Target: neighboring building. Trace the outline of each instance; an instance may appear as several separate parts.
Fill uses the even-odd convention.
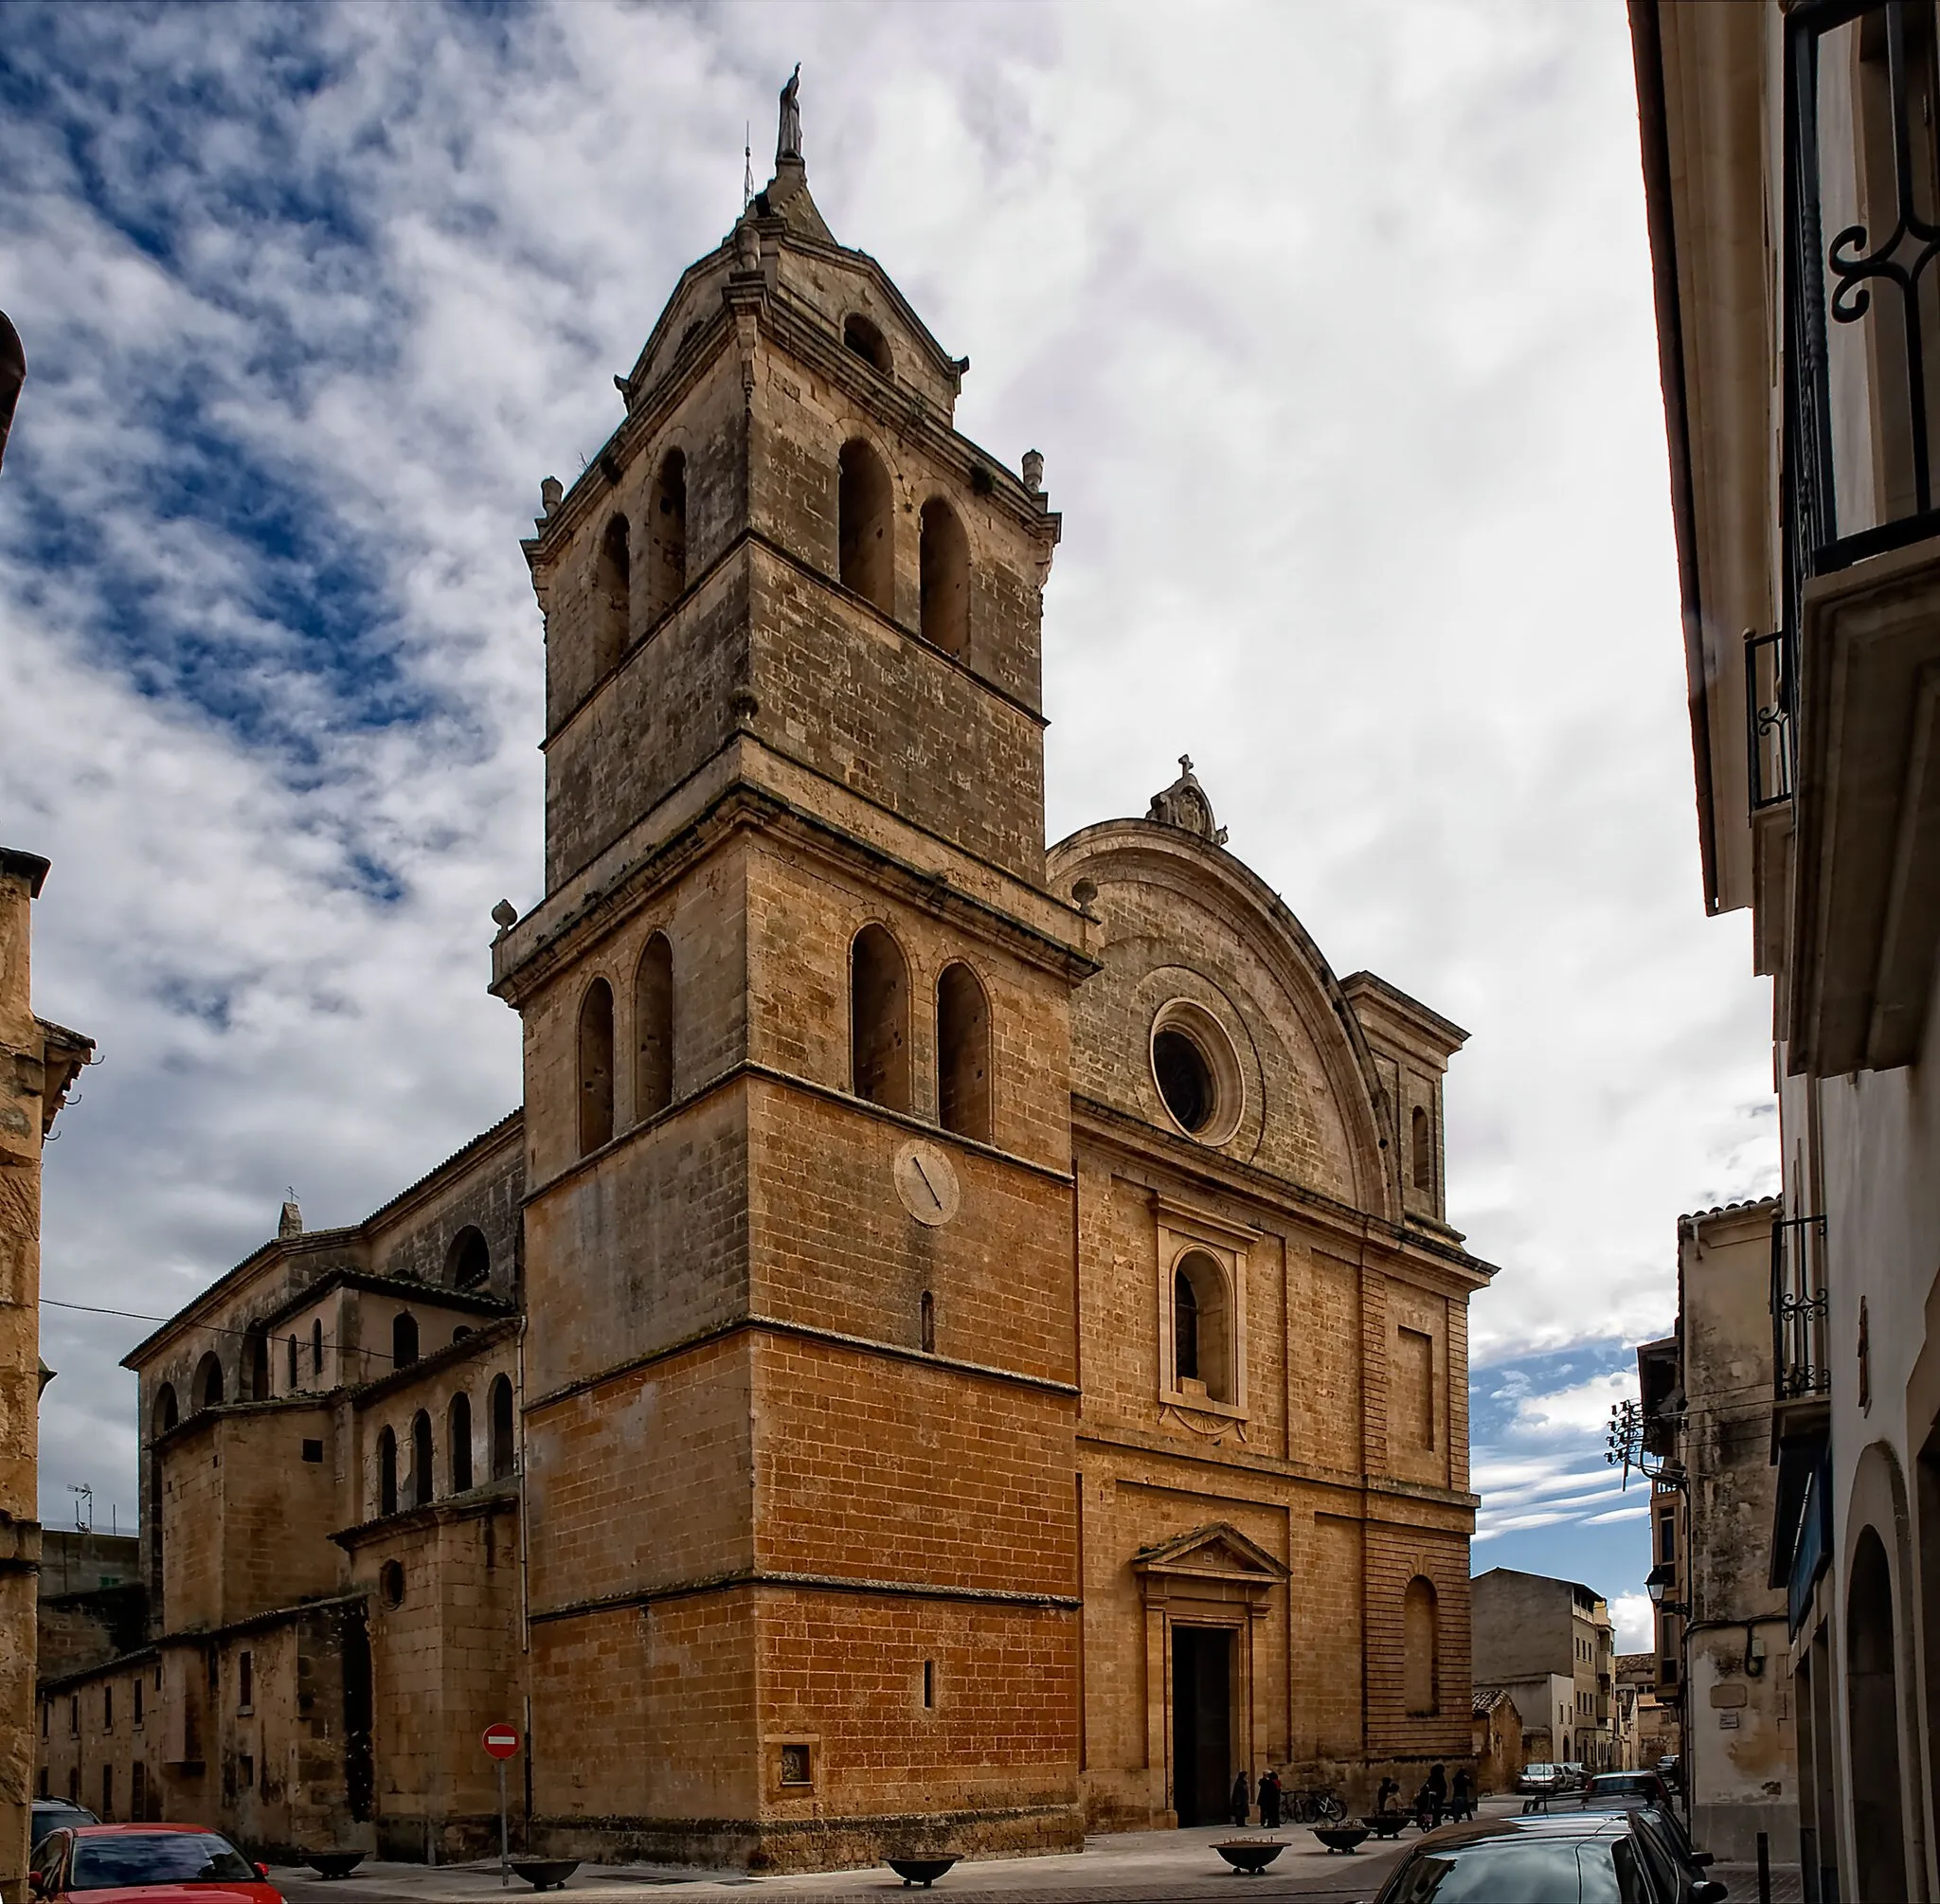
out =
[[[1516,1781],[1527,1761],[1520,1714],[1509,1693],[1500,1690],[1477,1691],[1472,1696],[1473,1722],[1470,1753],[1475,1763],[1478,1795],[1512,1792],[1516,1787]]]
[[[139,1540],[134,1536],[51,1530],[44,1532],[38,1584],[37,1675],[43,1681],[106,1662],[137,1647],[147,1636],[148,1597],[142,1583]]]
[[[1532,1761],[1579,1762],[1598,1770],[1615,1763],[1612,1708],[1613,1644],[1610,1619],[1606,1599],[1580,1584],[1498,1568],[1476,1577],[1471,1584],[1473,1672],[1476,1691],[1503,1691],[1514,1700],[1520,1715],[1524,1751]]]
[[[1783,1208],[1771,1230],[1773,1438],[1778,1472],[1769,1581],[1786,1590],[1807,1896],[1898,1900],[1940,1896],[1940,1823],[1928,1716],[1940,1705],[1940,777],[1931,772],[1940,662],[1940,514],[1934,492],[1933,206],[1940,201],[1932,9],[1882,0],[1711,5],[1702,0],[1632,0],[1631,16],[1678,542],[1705,903],[1712,913],[1750,908],[1753,969],[1772,977]]]
[[[1659,1600],[1659,1690],[1684,1716],[1684,1787],[1694,1836],[1722,1859],[1741,1862],[1755,1857],[1757,1837],[1788,1838],[1797,1815],[1796,1717],[1786,1649],[1786,1592],[1769,1582],[1777,1477],[1771,1463],[1773,1400],[1766,1375],[1771,1351],[1771,1233],[1780,1207],[1775,1198],[1682,1217],[1679,1226],[1679,1323],[1675,1336],[1638,1350],[1646,1450],[1661,1463],[1650,1503],[1655,1562],[1650,1584]]]
[[[524,1018],[525,1106],[355,1229],[303,1234],[298,1218],[139,1347],[149,1647],[45,1689],[49,1787],[227,1825],[253,1844],[366,1843],[403,1857],[473,1855],[494,1841],[485,1723],[512,1717],[529,1736],[513,1783],[523,1839],[565,1854],[812,1866],[935,1841],[963,1852],[1074,1847],[1085,1828],[1222,1819],[1236,1770],[1345,1785],[1358,1805],[1389,1770],[1409,1789],[1469,1746],[1467,1300],[1492,1275],[1446,1224],[1442,1077],[1463,1032],[1369,973],[1339,979],[1284,905],[1231,853],[1189,763],[1148,811],[1044,847],[1040,614],[1058,524],[1031,454],[1020,479],[953,429],[961,374],[875,262],[834,242],[807,192],[789,92],[775,178],[719,248],[690,268],[625,380],[626,420],[526,543],[547,633],[547,896],[524,920],[501,905],[493,986]]]
[[[1654,1652],[1616,1656],[1616,1691],[1622,1706],[1626,1708],[1626,1751],[1622,1762],[1624,1769],[1654,1769],[1661,1758],[1679,1755],[1682,1746],[1676,1709],[1660,1698],[1658,1688],[1658,1658]]]
[[[45,1143],[70,1088],[93,1052],[93,1041],[34,1015],[30,980],[31,911],[50,867],[46,858],[0,846],[0,1901],[25,1904],[37,1652],[38,1580],[44,1536],[38,1518],[38,1403],[47,1374],[38,1355],[41,1250],[41,1184]],[[19,369],[18,340],[0,317],[0,434],[10,412],[19,375],[8,376],[8,350]]]

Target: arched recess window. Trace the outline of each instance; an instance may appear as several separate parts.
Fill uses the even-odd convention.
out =
[[[687,587],[687,462],[683,451],[673,449],[662,458],[650,496],[648,528],[652,553],[651,611],[656,617],[672,607]]]
[[[1195,1249],[1181,1257],[1174,1273],[1174,1387],[1186,1392],[1188,1382],[1200,1384],[1209,1399],[1230,1403],[1234,1392],[1230,1312],[1224,1269],[1211,1254]]]
[[[323,1374],[324,1360],[324,1341],[322,1321],[320,1318],[313,1320],[311,1336],[311,1345],[313,1374],[320,1379]]]
[[[1411,1171],[1413,1186],[1420,1191],[1432,1188],[1432,1142],[1431,1123],[1428,1110],[1418,1104],[1411,1111]]]
[[[509,1377],[502,1374],[494,1379],[489,1390],[490,1470],[492,1480],[504,1479],[513,1474],[516,1467],[512,1389]]]
[[[420,1335],[416,1319],[408,1312],[401,1312],[393,1318],[391,1333],[393,1368],[401,1368],[416,1362],[420,1354]]]
[[[205,1354],[198,1365],[194,1384],[195,1404],[199,1410],[212,1409],[221,1405],[224,1399],[224,1376],[220,1360],[212,1351]]]
[[[623,514],[615,514],[608,523],[600,542],[595,584],[596,645],[595,656],[596,674],[602,676],[618,664],[628,641],[631,622],[631,561],[629,523]]]
[[[491,1264],[489,1247],[482,1233],[476,1227],[467,1225],[454,1236],[448,1250],[446,1262],[447,1279],[451,1285],[459,1288],[472,1288],[483,1284],[489,1278]]]
[[[907,964],[895,941],[883,926],[871,923],[858,934],[852,948],[851,1002],[853,1090],[858,1097],[905,1113],[911,1107],[908,1041],[908,981]]]
[[[1869,1898],[1907,1897],[1895,1658],[1898,1641],[1889,1555],[1878,1533],[1870,1525],[1861,1529],[1854,1550],[1847,1604],[1847,1737],[1850,1752],[1859,1896]]]
[[[948,965],[939,979],[937,999],[937,1040],[939,1074],[939,1116],[943,1129],[989,1142],[992,1129],[990,1078],[991,1026],[987,999],[980,982],[970,966],[959,961]]]
[[[1432,1583],[1418,1575],[1410,1581],[1404,1594],[1403,1622],[1403,1667],[1405,1710],[1410,1716],[1433,1716],[1440,1713],[1439,1679],[1438,1598]]]
[[[580,1101],[579,1105],[580,1155],[584,1156],[610,1141],[614,1131],[614,1015],[612,991],[603,979],[595,979],[588,987],[581,1008],[578,1032]]]
[[[179,1407],[175,1391],[172,1384],[165,1382],[157,1392],[153,1408],[153,1433],[158,1436],[174,1428],[179,1423]]]
[[[936,1321],[935,1302],[933,1291],[924,1290],[920,1300],[920,1347],[925,1353],[936,1353]]]
[[[871,445],[857,438],[842,445],[838,465],[838,541],[840,583],[886,614],[894,614],[892,488],[887,469]]]
[[[386,1426],[380,1430],[377,1443],[377,1512],[379,1516],[392,1515],[398,1511],[398,1470],[396,1435],[390,1427]]]
[[[892,374],[892,363],[888,344],[881,330],[872,320],[859,313],[853,313],[845,319],[843,335],[845,344],[849,350],[868,362],[881,374],[887,377]]]
[[[958,517],[946,502],[934,497],[922,508],[920,540],[920,626],[924,638],[961,660],[967,660],[969,652],[969,551],[967,538]]]
[[[674,1098],[673,961],[671,945],[665,934],[656,932],[649,938],[636,970],[634,992],[634,1007],[636,1045],[635,1116],[639,1121],[667,1109]]]
[[[430,1504],[434,1497],[433,1471],[434,1449],[431,1421],[427,1411],[421,1410],[414,1416],[411,1426],[410,1505],[420,1507]]]
[[[251,1329],[246,1339],[246,1347],[249,1386],[248,1399],[260,1401],[270,1399],[272,1388],[270,1355],[267,1334],[260,1329]]]
[[[450,1484],[452,1493],[462,1493],[473,1487],[473,1454],[471,1411],[468,1394],[460,1390],[451,1397],[447,1412],[447,1434],[449,1448]]]

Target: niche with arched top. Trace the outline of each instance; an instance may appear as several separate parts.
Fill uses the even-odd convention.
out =
[[[669,450],[660,462],[649,496],[648,528],[651,549],[651,612],[656,618],[669,610],[686,590],[688,580],[687,501],[687,458],[678,448]]]
[[[958,961],[945,967],[937,983],[937,1040],[939,1092],[939,1121],[945,1130],[988,1142],[992,1134],[990,1061],[991,1028],[987,996],[971,966]]]
[[[635,1117],[643,1120],[669,1108],[674,1099],[673,959],[671,943],[664,933],[656,932],[648,939],[635,973],[634,1012],[636,1045]]]
[[[854,354],[862,358],[886,378],[892,375],[892,362],[888,342],[879,326],[862,313],[852,313],[844,319],[843,343]]]
[[[579,1150],[583,1157],[609,1142],[614,1133],[614,1014],[612,990],[603,979],[595,979],[588,986],[582,1004],[578,1025]]]
[[[1438,1605],[1436,1590],[1426,1577],[1417,1575],[1409,1582],[1403,1599],[1403,1671],[1405,1710],[1410,1717],[1434,1716],[1440,1714]]]
[[[490,1248],[482,1232],[475,1226],[466,1225],[453,1238],[446,1256],[446,1279],[451,1287],[475,1288],[489,1280],[491,1266]]]
[[[920,626],[923,637],[959,660],[967,660],[969,654],[969,548],[966,534],[956,513],[944,500],[933,497],[924,505],[920,521]]]
[[[1862,1528],[1854,1548],[1847,1592],[1846,1643],[1848,1724],[1859,1895],[1866,1899],[1907,1897],[1896,1671],[1898,1638],[1891,1564],[1880,1535],[1870,1525]]]
[[[618,664],[628,641],[631,620],[631,536],[628,519],[618,512],[608,522],[601,537],[596,566],[595,588],[595,675],[603,675]]]
[[[912,1108],[908,1037],[908,979],[907,963],[894,939],[883,925],[871,924],[857,934],[851,951],[852,1088],[856,1096],[904,1113]]]
[[[862,597],[886,615],[894,613],[892,485],[884,462],[869,443],[855,438],[842,445],[838,461],[838,577],[843,586]]]
[[[1235,1393],[1231,1305],[1224,1268],[1208,1251],[1189,1250],[1175,1265],[1173,1283],[1173,1390],[1188,1395],[1200,1392],[1210,1400],[1230,1404]]]
[[[178,1427],[180,1416],[176,1392],[172,1384],[165,1382],[157,1391],[153,1410],[153,1432],[157,1437]]]
[[[515,1472],[516,1457],[512,1388],[509,1377],[501,1374],[491,1382],[488,1397],[489,1420],[489,1463],[491,1479],[507,1479]]]
[[[1431,1120],[1426,1107],[1416,1105],[1410,1113],[1410,1157],[1412,1186],[1422,1191],[1431,1190],[1433,1182],[1432,1131]]]
[[[225,1391],[224,1373],[219,1357],[211,1351],[203,1356],[197,1367],[193,1390],[197,1410],[207,1410],[222,1406]]]

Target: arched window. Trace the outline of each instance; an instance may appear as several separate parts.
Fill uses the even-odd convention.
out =
[[[293,1333],[288,1337],[286,1344],[286,1374],[288,1391],[296,1392],[299,1383],[299,1344],[297,1337]]]
[[[245,1342],[249,1385],[248,1399],[260,1401],[270,1399],[272,1387],[270,1355],[266,1332],[254,1328],[248,1333]]]
[[[581,1008],[578,1032],[580,1097],[579,1111],[580,1155],[584,1156],[610,1141],[614,1129],[614,1018],[612,991],[603,979],[595,979],[588,987]]]
[[[990,1141],[992,1131],[990,1078],[990,1019],[985,993],[974,971],[960,961],[945,967],[939,979],[937,995],[937,1035],[940,1122],[944,1129],[983,1141]]]
[[[1189,1381],[1201,1385],[1208,1398],[1225,1403],[1233,1399],[1234,1378],[1230,1311],[1225,1273],[1217,1260],[1203,1250],[1191,1250],[1178,1261],[1174,1273],[1174,1388],[1184,1392]]]
[[[851,980],[852,1087],[856,1096],[895,1110],[907,1112],[911,1106],[908,1040],[908,983],[907,966],[896,942],[883,926],[871,923],[858,934],[853,945]]]
[[[324,1339],[322,1320],[318,1318],[313,1320],[311,1338],[313,1375],[321,1380],[324,1364]]]
[[[936,1353],[936,1325],[934,1294],[925,1289],[921,1295],[920,1307],[920,1346],[925,1353]]]
[[[501,1373],[491,1384],[489,1393],[490,1422],[490,1477],[495,1481],[513,1475],[516,1467],[512,1390],[510,1378]]]
[[[626,646],[631,626],[630,532],[626,516],[616,513],[608,523],[600,542],[595,586],[596,642],[595,655],[596,674],[602,676],[617,665]]]
[[[673,998],[672,945],[664,934],[656,932],[649,938],[637,968],[634,988],[634,1009],[636,1044],[635,1119],[643,1120],[668,1108],[674,1098]]]
[[[1428,1112],[1424,1106],[1417,1105],[1411,1111],[1411,1172],[1413,1187],[1420,1191],[1432,1188],[1432,1159],[1431,1123]]]
[[[838,540],[840,583],[886,614],[894,614],[892,505],[890,479],[882,460],[868,443],[858,439],[842,445],[838,465]]]
[[[447,1281],[453,1287],[474,1288],[487,1281],[490,1273],[491,1263],[489,1247],[481,1231],[474,1226],[464,1226],[454,1237],[447,1252],[446,1265]]]
[[[415,1317],[408,1312],[401,1312],[393,1318],[391,1331],[393,1368],[401,1368],[416,1362],[420,1354],[419,1328]]]
[[[386,1426],[380,1430],[377,1442],[377,1512],[379,1516],[388,1516],[396,1513],[398,1508],[398,1471],[396,1437],[391,1428]]]
[[[1900,1738],[1895,1679],[1896,1629],[1889,1556],[1878,1533],[1870,1525],[1861,1528],[1854,1552],[1848,1592],[1846,1649],[1849,1748],[1859,1897],[1868,1899],[1908,1896],[1902,1808]]]
[[[179,1423],[179,1407],[173,1384],[164,1382],[157,1392],[153,1407],[153,1433],[158,1436],[174,1428]]]
[[[648,528],[651,548],[651,609],[656,618],[669,610],[684,592],[687,585],[687,499],[686,458],[683,452],[674,448],[664,456],[655,479],[650,499]]]
[[[452,1396],[448,1407],[447,1419],[451,1492],[461,1494],[473,1486],[473,1457],[471,1410],[467,1392],[460,1391]]]
[[[431,1421],[427,1411],[420,1410],[413,1418],[410,1430],[411,1444],[410,1505],[420,1507],[430,1504],[434,1497],[433,1459],[434,1455]]]
[[[194,1393],[198,1410],[219,1407],[224,1399],[224,1376],[220,1360],[212,1351],[205,1354],[198,1364],[194,1384]]]
[[[1434,1716],[1440,1713],[1439,1680],[1438,1602],[1435,1588],[1427,1578],[1418,1575],[1410,1581],[1404,1593],[1403,1623],[1403,1668],[1405,1710],[1410,1716]]]
[[[969,652],[969,552],[966,535],[955,512],[942,498],[933,498],[922,508],[920,536],[920,623],[923,637],[960,660],[967,660]]]
[[[879,327],[866,315],[854,312],[845,319],[843,333],[844,342],[849,350],[868,362],[881,374],[887,377],[892,374],[892,364],[887,341]]]

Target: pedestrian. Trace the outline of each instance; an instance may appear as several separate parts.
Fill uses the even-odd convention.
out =
[[[1431,1766],[1424,1789],[1424,1794],[1431,1810],[1433,1824],[1438,1825],[1442,1823],[1447,1808],[1447,1781],[1444,1764],[1437,1762]]]
[[[1250,1805],[1249,1785],[1247,1773],[1243,1769],[1236,1777],[1232,1789],[1230,1801],[1231,1823],[1237,1827],[1243,1828],[1248,1823]]]
[[[1376,1813],[1384,1813],[1391,1809],[1401,1789],[1399,1782],[1391,1776],[1386,1776],[1381,1781],[1377,1790]]]
[[[1277,1829],[1281,1823],[1282,1785],[1276,1769],[1269,1768],[1260,1780],[1257,1792],[1261,1824],[1264,1828]]]
[[[1461,1767],[1455,1771],[1452,1788],[1451,1818],[1460,1821],[1472,1820],[1477,1813],[1471,1776],[1466,1767]]]

